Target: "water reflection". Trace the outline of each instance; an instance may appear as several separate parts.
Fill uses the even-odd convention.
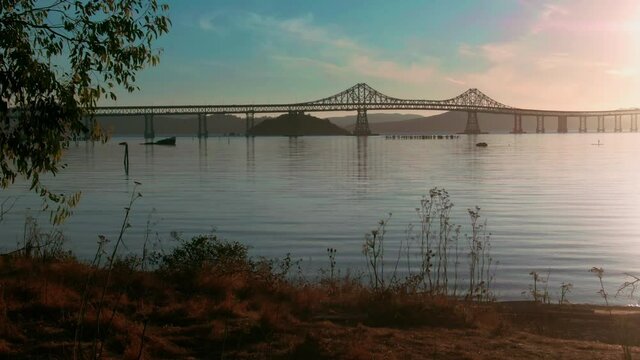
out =
[[[288,172],[288,178],[292,179],[297,178],[299,172],[306,172],[308,168],[307,165],[317,162],[312,154],[307,154],[305,139],[301,137],[292,136],[288,138],[287,155],[283,154],[287,159],[286,163]]]
[[[208,169],[208,140],[207,138],[203,138],[199,137],[198,140],[199,169],[202,171]]]
[[[304,160],[306,149],[305,141],[303,137],[291,136],[288,139],[288,151],[289,149],[288,155],[291,160]]]
[[[84,150],[85,158],[87,162],[91,167],[95,167],[95,159],[93,155],[94,155],[95,149],[95,142],[91,141],[84,141]]]
[[[206,158],[208,154],[208,139],[206,138],[198,138],[198,141],[199,155]]]
[[[246,137],[246,167],[247,173],[251,173],[251,174],[255,173],[255,137]]]
[[[369,181],[368,172],[368,136],[357,136],[357,154],[356,152],[357,159],[357,179],[361,182],[365,184]]]
[[[154,160],[154,150],[155,146],[151,145],[144,145],[145,161],[145,165],[152,166],[153,166]]]

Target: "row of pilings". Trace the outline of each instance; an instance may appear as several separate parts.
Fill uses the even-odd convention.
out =
[[[457,139],[460,137],[457,135],[386,135],[385,138],[387,140],[444,140],[442,139],[449,140]]]
[[[366,109],[358,109],[358,115],[355,128],[353,133],[357,136],[365,136],[372,135],[368,122]],[[482,134],[478,119],[477,112],[471,110],[468,114],[467,121],[463,134]],[[144,114],[144,138],[151,139],[155,138],[154,119],[154,114]],[[434,139],[448,139],[456,135],[388,135],[395,139],[419,139],[423,140]],[[197,136],[200,138],[206,138],[209,134],[207,127],[207,117],[209,114],[201,113],[197,114],[198,127]],[[245,115],[245,135],[250,136],[250,131],[255,125],[255,112],[247,112]],[[568,116],[560,114],[557,118],[558,127],[556,132],[561,133],[568,133]],[[514,114],[514,126],[510,133],[517,134],[521,134],[525,133],[522,126],[522,114]],[[537,115],[536,117],[536,133],[545,133],[545,116]],[[84,116],[83,123],[88,130],[95,128],[96,117]],[[622,115],[614,115],[614,132],[623,132],[622,127]],[[587,133],[587,116],[579,116],[579,133]],[[638,132],[637,114],[631,114],[629,132]],[[605,132],[605,116],[597,116],[597,132]],[[292,111],[291,114],[301,114],[301,111]],[[75,140],[89,140],[88,135],[83,139],[79,138]]]

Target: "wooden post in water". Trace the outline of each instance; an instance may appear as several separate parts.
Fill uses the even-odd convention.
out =
[[[122,142],[118,144],[121,145],[125,145],[124,160],[123,159],[124,164],[125,173],[128,177],[129,173],[129,166],[128,147],[128,143],[126,142]]]

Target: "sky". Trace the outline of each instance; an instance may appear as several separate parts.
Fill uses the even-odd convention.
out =
[[[598,110],[640,107],[640,0],[569,0],[563,1],[527,0],[404,0],[400,1],[360,0],[168,0],[171,31],[156,42],[156,46],[163,49],[160,66],[143,70],[137,78],[141,90],[133,94],[119,93],[118,105],[249,104],[311,101],[337,93],[359,82],[364,82],[386,95],[410,99],[444,99],[454,97],[469,88],[477,88],[497,101],[516,107],[564,110]]]

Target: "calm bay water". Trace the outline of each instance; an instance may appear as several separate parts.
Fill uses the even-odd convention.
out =
[[[163,247],[173,246],[168,233],[175,230],[186,237],[215,230],[222,237],[251,245],[252,254],[279,258],[290,252],[293,258],[302,258],[303,270],[314,275],[320,267],[328,268],[327,247],[336,248],[339,269],[364,270],[365,262],[361,252],[364,233],[376,227],[377,221],[392,212],[387,236],[388,254],[395,254],[409,223],[417,223],[416,208],[422,195],[435,186],[447,188],[455,205],[452,219],[466,231],[470,228],[466,209],[478,205],[492,235],[492,257],[499,262],[496,271],[496,292],[499,299],[522,299],[531,281],[531,270],[549,276],[549,292],[557,300],[561,281],[574,283],[570,301],[600,303],[597,278],[587,270],[594,266],[604,267],[607,290],[613,293],[625,279],[623,272],[640,273],[640,134],[465,135],[455,140],[388,140],[383,137],[211,138],[205,141],[180,137],[175,147],[139,146],[140,139],[115,139],[106,144],[78,143],[66,153],[67,168],[45,182],[54,190],[65,192],[82,191],[82,199],[73,216],[62,227],[70,248],[82,258],[92,257],[99,233],[115,240],[135,181],[143,183],[135,189],[144,195],[135,204],[125,242],[129,251],[140,251],[148,227],[163,240]],[[3,234],[0,247],[10,251],[22,237],[26,214],[33,216],[46,228],[48,214],[39,212],[41,201],[19,184],[3,191],[1,197],[18,196],[17,204],[0,225]],[[130,175],[125,177],[122,162],[124,148],[116,144],[122,140],[130,142]],[[636,304],[635,299],[619,298],[618,303]],[[481,140],[490,144],[487,148],[474,147]],[[396,256],[387,255],[390,265]],[[592,146],[600,140],[605,146]]]

